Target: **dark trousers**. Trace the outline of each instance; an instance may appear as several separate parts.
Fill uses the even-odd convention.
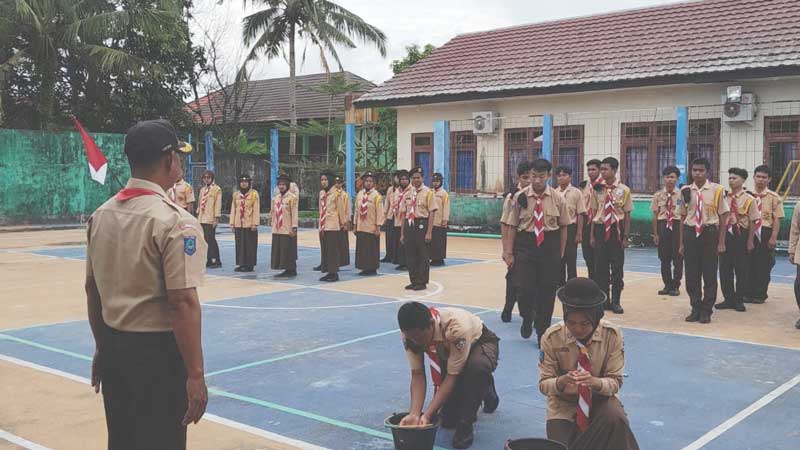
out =
[[[514,278],[514,267],[512,267],[507,269],[507,272],[505,278],[506,282],[506,286],[505,303],[504,309],[508,311],[512,311],[517,301],[517,291]]]
[[[481,337],[472,347],[465,366],[459,376],[455,389],[448,400],[442,408],[441,413],[449,421],[453,419],[457,422],[472,424],[477,420],[477,412],[483,400],[493,385],[493,373],[497,366],[499,357],[499,338],[490,330],[484,326]]]
[[[407,264],[406,249],[407,245],[401,242],[401,226],[393,227],[393,231],[392,235],[394,243],[394,253],[392,263],[396,264],[400,266],[406,266]]]
[[[394,235],[395,228],[392,223],[388,222],[383,227],[385,230],[385,259],[390,262],[394,260],[395,250],[396,245],[394,241]]]
[[[608,297],[609,301],[613,303],[620,303],[621,293],[624,287],[624,248],[620,240],[620,236],[625,234],[621,223],[612,223],[609,238],[606,242],[605,235],[605,226],[602,224],[594,224],[594,238],[595,242],[594,253],[594,280]],[[617,227],[620,227],[620,233],[617,232]]]
[[[800,310],[800,265],[797,266],[796,277],[794,284],[794,291],[797,305]]]
[[[340,255],[341,245],[340,231],[323,231],[320,236],[321,246],[321,272],[332,274],[337,274],[339,270],[341,259]]]
[[[754,239],[754,250],[751,256],[752,265],[750,269],[751,277],[751,292],[746,294],[755,299],[762,300],[766,300],[768,296],[768,287],[771,280],[771,271],[775,264],[775,259],[774,250],[770,250],[767,245],[772,233],[772,228],[762,227],[762,239]]]
[[[671,232],[666,226],[667,220],[659,220],[657,226],[659,239],[658,254],[661,264],[661,273],[664,286],[668,288],[680,288],[683,271],[683,258],[679,253],[680,240],[679,239],[680,226],[682,226],[680,220],[673,220],[673,228]]]
[[[568,234],[564,257],[562,258],[559,273],[559,286],[563,286],[567,281],[577,277],[576,267],[577,251],[577,244],[575,244],[575,240],[577,231],[577,223],[567,226]]]
[[[349,236],[349,231],[345,230],[339,230],[339,247],[340,245],[339,254],[340,261],[339,263],[340,267],[347,266],[350,264],[350,259]]]
[[[738,234],[734,234],[726,232],[726,252],[719,255],[719,278],[724,300],[731,303],[742,303],[744,296],[748,295],[750,291],[749,274],[749,260],[750,256],[747,250],[747,236],[748,230],[742,228]]]
[[[588,428],[582,434],[575,422],[563,419],[548,420],[546,424],[547,438],[562,443],[572,450],[638,450],[639,446],[631,430],[630,425],[623,407],[619,400],[615,397],[603,397],[595,394],[592,399],[592,403]]]
[[[356,232],[356,243],[355,266],[357,269],[370,271],[379,269],[380,250],[379,252],[380,242],[380,237],[372,233],[364,232]]]
[[[588,218],[588,216],[584,216],[585,220],[581,245],[583,258],[587,268],[588,274],[588,278],[594,279],[594,248],[590,245],[591,229],[591,222],[592,218]]]
[[[216,238],[216,226],[211,224],[201,224],[203,229],[204,237],[208,245],[207,260],[208,265],[219,263],[221,263],[220,256],[219,247]]]
[[[430,256],[432,261],[442,261],[446,259],[447,247],[447,228],[434,226],[432,232],[432,239],[430,249]]]
[[[236,265],[242,267],[255,267],[257,263],[258,235],[258,231],[254,231],[249,228],[234,228],[236,261]]]
[[[545,238],[541,245],[537,247],[535,234],[531,232],[517,232],[514,242],[514,281],[519,290],[518,301],[518,308],[524,320],[533,321],[538,336],[542,336],[551,324],[558,281],[558,271],[560,259],[560,231],[545,232]]]
[[[690,298],[690,302],[693,312],[705,311],[709,314],[713,314],[713,307],[716,302],[717,293],[718,251],[718,235],[719,231],[717,226],[705,226],[701,235],[697,237],[694,227],[684,226],[684,257],[686,272],[686,289]]]
[[[181,450],[186,448],[186,428],[180,423],[187,410],[186,384],[187,376],[173,333],[142,333],[122,332],[106,327],[108,345],[102,356],[102,388],[108,433],[108,450]]]
[[[418,285],[425,285],[429,282],[430,262],[429,250],[430,244],[425,242],[425,236],[428,226],[428,219],[419,218],[409,225],[407,219],[404,223],[404,238],[407,263],[411,284]]]

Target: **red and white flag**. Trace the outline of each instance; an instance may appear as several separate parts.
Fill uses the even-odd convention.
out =
[[[91,137],[86,131],[77,119],[73,115],[72,119],[82,138],[87,156],[91,178],[100,184],[104,184],[107,172],[107,159]]]

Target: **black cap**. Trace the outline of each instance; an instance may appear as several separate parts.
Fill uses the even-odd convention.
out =
[[[130,163],[147,163],[155,160],[167,151],[173,150],[182,153],[191,153],[192,149],[191,145],[178,139],[176,131],[169,121],[161,119],[139,122],[128,130],[125,140],[124,151]]]
[[[423,169],[420,167],[415,167],[410,170],[409,175],[413,175],[417,173],[419,173],[421,176],[423,173]]]
[[[562,287],[557,292],[557,296],[564,306],[579,309],[585,309],[597,307],[605,303],[607,299],[606,295],[594,281],[588,278],[582,278],[581,277],[571,279]]]
[[[404,169],[402,169],[397,171],[397,174],[399,178],[406,177],[410,177],[410,172]]]
[[[375,179],[375,175],[373,172],[369,171],[368,171],[364,173],[363,173],[360,178],[363,180],[364,179],[368,177],[374,178],[373,179],[373,180]]]
[[[251,176],[248,174],[243,174],[241,175],[240,175],[239,179],[240,183],[242,181],[248,181],[248,182],[252,181]]]
[[[443,175],[440,173],[437,172],[432,175],[432,180],[437,180],[442,181],[443,179]]]
[[[281,173],[277,178],[276,182],[278,183],[282,181],[289,185],[291,182],[292,181],[289,175],[285,173]]]

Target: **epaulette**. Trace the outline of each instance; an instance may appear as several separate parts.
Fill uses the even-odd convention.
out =
[[[544,334],[542,336],[542,340],[546,340],[552,335],[562,330],[564,325],[563,321],[558,323],[548,328]]]

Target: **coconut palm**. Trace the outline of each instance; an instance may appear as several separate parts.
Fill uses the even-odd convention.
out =
[[[126,72],[135,74],[154,69],[143,60],[121,50],[117,44],[132,30],[145,34],[170,31],[170,27],[181,14],[183,3],[179,0],[162,0],[155,2],[158,6],[130,6],[123,8],[110,1],[100,0],[0,0],[0,29],[13,39],[10,54],[0,54],[0,73],[6,73],[16,66],[24,64],[32,70],[32,80],[38,81],[38,90],[35,102],[39,117],[39,126],[46,129],[55,115],[56,88],[65,60],[70,57],[85,61],[85,70],[98,70],[103,73]]]
[[[305,40],[318,48],[323,65],[329,72],[326,52],[331,55],[341,71],[343,69],[336,47],[355,48],[354,38],[375,46],[382,56],[386,55],[385,34],[377,28],[367,23],[360,17],[330,0],[250,0],[251,4],[264,6],[266,8],[243,18],[243,37],[246,45],[252,46],[247,60],[253,60],[263,55],[270,59],[281,56],[284,46],[288,47],[290,117],[291,127],[289,153],[296,154],[296,133],[297,123],[296,100],[296,41],[298,37]]]

